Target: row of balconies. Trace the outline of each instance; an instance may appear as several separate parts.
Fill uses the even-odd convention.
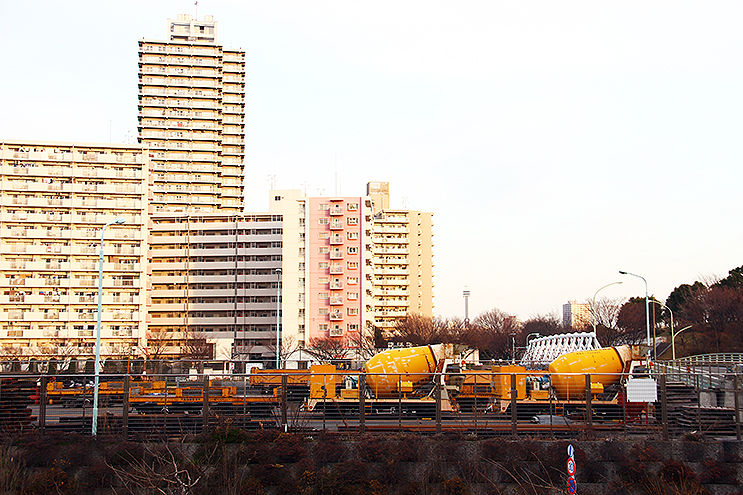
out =
[[[83,296],[79,296],[69,293],[65,295],[59,294],[34,294],[10,293],[10,294],[0,294],[0,305],[5,304],[64,304],[68,305],[73,304],[97,304],[97,295]],[[139,295],[134,293],[126,293],[122,295],[103,294],[102,300],[102,304],[139,304]]]
[[[32,238],[79,239],[96,239],[100,238],[100,230],[94,229],[39,229],[15,227],[10,229],[6,228],[0,229],[0,236],[5,239],[12,238]],[[106,239],[141,239],[141,233],[137,230],[123,230],[111,229],[112,232],[107,231]],[[102,224],[106,221],[110,221],[117,217],[111,216],[111,220],[100,219],[100,215],[94,223]]]
[[[92,169],[67,166],[59,166],[39,165],[24,167],[2,165],[2,174],[9,179],[12,176],[29,176],[49,178],[50,177],[85,177],[109,179],[132,179],[132,182],[141,180],[144,175],[139,164],[140,169],[122,170],[117,170],[100,168]],[[28,182],[26,186],[21,186],[25,189],[33,191],[42,191],[47,190],[60,191],[57,185],[39,181],[37,182]],[[73,187],[72,189],[63,189],[70,184],[65,184],[62,190],[73,192],[81,190]],[[112,192],[118,192],[113,184],[102,184],[110,187]],[[15,188],[11,185],[10,189]]]
[[[155,257],[150,264],[153,271],[176,270],[188,270],[192,271],[203,270],[228,270],[254,268],[256,261],[222,262],[202,262],[191,260],[187,262],[183,261],[177,262],[161,262]],[[273,263],[276,264],[275,260]]]
[[[140,108],[161,109],[172,109],[176,110],[181,109],[187,110],[192,109],[219,109],[223,106],[220,99],[208,99],[199,97],[187,100],[182,97],[163,98],[151,97],[141,97],[139,104]]]
[[[204,275],[182,276],[177,275],[157,276],[151,276],[150,281],[154,284],[197,284],[195,283],[207,284],[211,283],[218,284],[258,282],[275,280],[277,276],[245,275]],[[252,267],[266,267],[275,266],[275,262],[254,262]]]
[[[376,244],[409,244],[409,239],[406,237],[402,237],[388,236],[384,237],[375,235],[373,238],[373,242]]]
[[[77,279],[61,278],[38,278],[32,277],[20,278],[6,278],[0,278],[0,287],[16,287],[39,288],[43,287],[50,288],[66,289],[77,288],[94,288],[98,287],[98,281],[97,277]],[[112,279],[104,275],[103,287],[108,289],[113,288],[129,288],[140,287],[139,280],[132,280]]]
[[[144,86],[146,85],[170,87],[198,88],[217,89],[222,89],[222,82],[215,78],[199,77],[192,78],[176,77],[170,76],[170,77],[146,75],[140,74],[140,92],[145,91]]]
[[[21,198],[15,197],[8,202],[13,206],[28,208],[38,208],[47,212],[43,213],[29,213],[25,211],[6,212],[2,214],[2,222],[35,220],[40,222],[49,221],[62,221],[65,215],[68,223],[73,222],[77,223],[88,222],[97,215],[104,214],[106,210],[142,210],[143,202],[130,199],[82,199],[78,198],[70,199]],[[71,212],[62,210],[73,208],[85,211]],[[88,211],[94,208],[99,211]],[[50,206],[56,208],[48,210]],[[130,217],[126,219],[135,221]]]
[[[149,138],[160,138],[183,139],[202,141],[218,141],[223,138],[220,134],[213,132],[190,132],[186,130],[149,130],[145,129],[140,133],[140,137]]]
[[[141,169],[142,157],[142,153],[125,151],[119,152],[86,152],[82,151],[68,152],[32,151],[30,152],[17,152],[9,150],[0,150],[0,159],[15,160],[47,161],[111,163],[135,166]],[[25,163],[16,168],[23,168],[32,165]]]
[[[209,91],[185,89],[172,89],[149,87],[140,88],[140,95],[147,96],[161,96],[176,97],[199,98],[214,98],[218,99],[221,97],[218,91]]]
[[[167,42],[162,42],[162,44],[151,44],[152,42],[141,41],[139,53],[167,53],[190,55],[205,55],[218,57],[223,56],[223,51],[219,48],[215,46],[214,48],[190,47],[186,45],[174,45]]]
[[[178,289],[174,288],[164,289],[152,289],[151,297],[169,298],[186,297],[236,297],[259,296],[271,296],[276,295],[276,288],[253,289],[254,288],[227,288],[225,283],[225,288],[196,289],[194,288],[184,289]]]
[[[51,245],[29,245],[14,243],[0,244],[0,253],[39,255],[50,254],[73,255],[99,255],[99,250],[98,246],[81,245],[63,245],[59,244]],[[105,254],[118,254],[139,255],[142,248],[131,246],[117,246],[111,247],[107,245],[105,248]]]
[[[66,193],[78,194],[94,192],[108,194],[142,194],[142,186],[139,180],[135,182],[107,183],[102,182],[95,184],[84,184],[68,182],[51,182],[49,183],[39,182],[32,179],[24,181],[3,181],[2,186],[5,194],[12,193],[16,191]]]
[[[208,68],[197,68],[191,65],[183,67],[152,65],[144,65],[140,64],[140,74],[146,74],[173,75],[181,77],[192,76],[206,78],[212,78],[217,80],[221,79],[221,73],[219,70]]]
[[[99,267],[97,262],[68,262],[13,260],[3,259],[0,263],[0,271],[10,271],[19,270],[39,272],[50,270],[55,271],[98,271]],[[140,263],[104,263],[104,271],[109,272],[115,271],[136,272],[140,270]]]
[[[79,322],[97,321],[97,312],[84,313],[57,311],[41,312],[14,310],[10,311],[0,313],[0,321],[5,322],[18,322],[22,321],[26,322],[41,321]],[[117,312],[103,311],[101,317],[102,321],[115,321],[119,320],[128,321],[139,321],[139,312]]]
[[[405,300],[388,299],[382,300],[377,299],[373,302],[376,307],[388,307],[393,306],[402,307],[406,307],[410,305],[409,301]]]
[[[159,304],[153,301],[148,311],[152,315],[159,314],[158,318],[167,312],[206,311],[223,312],[236,310],[241,311],[248,309],[252,310],[275,311],[276,307],[276,302],[256,303],[237,303],[232,302],[226,303],[177,303]]]
[[[174,120],[165,119],[161,120],[145,120],[144,122],[140,121],[138,128],[140,133],[147,129],[157,128],[161,127],[186,130],[199,129],[204,129],[220,131],[223,129],[221,123],[183,120]]]
[[[215,56],[211,58],[188,58],[183,56],[183,54],[171,54],[170,56],[160,55],[149,55],[140,53],[139,60],[141,64],[175,66],[184,66],[188,67],[192,66],[218,68],[222,66],[222,62],[218,56]]]
[[[154,318],[150,324],[161,326],[174,325],[172,326],[181,325],[235,325],[264,324],[277,321],[275,316],[267,317],[223,317],[215,316],[213,317],[193,317],[161,318]]]

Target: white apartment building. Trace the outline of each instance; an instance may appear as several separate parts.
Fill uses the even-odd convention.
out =
[[[216,212],[238,214],[242,212],[244,143],[245,89],[245,52],[226,48],[217,43],[217,24],[210,15],[200,22],[189,15],[180,14],[176,20],[168,20],[169,41],[139,40],[139,142],[152,151],[153,181],[152,212],[168,214],[198,214]]]
[[[149,167],[149,158],[141,147],[111,144],[88,144],[6,140],[0,142],[0,310],[0,351],[5,355],[44,357],[69,357],[93,353],[96,326],[100,241],[102,226],[118,218],[125,218],[125,224],[111,226],[105,231],[101,327],[102,355],[127,356],[145,346],[144,312],[145,308],[147,171]]]

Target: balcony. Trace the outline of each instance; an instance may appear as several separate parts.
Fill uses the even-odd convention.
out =
[[[344,269],[342,265],[338,264],[333,264],[335,265],[330,266],[329,271],[330,274],[337,275],[343,274]]]
[[[336,249],[329,253],[329,255],[331,260],[334,260],[343,259],[343,253],[340,249]]]
[[[333,235],[330,239],[330,244],[333,245],[342,245],[344,241],[343,236],[337,235]]]
[[[343,282],[339,280],[335,280],[329,283],[329,285],[330,289],[335,290],[343,289]]]
[[[338,219],[333,219],[330,223],[330,230],[342,230],[343,228],[343,224],[342,220]]]
[[[331,321],[342,321],[343,319],[343,314],[340,310],[336,310],[332,312],[331,312],[329,316]]]
[[[341,215],[343,215],[343,209],[341,206],[337,205],[333,205],[330,209],[329,211],[330,215],[336,216]]]
[[[343,298],[340,296],[335,296],[330,298],[330,305],[342,305],[343,303]]]

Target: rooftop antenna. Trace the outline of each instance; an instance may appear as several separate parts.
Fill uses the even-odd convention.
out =
[[[403,204],[403,209],[407,209],[408,205],[408,198],[407,196],[403,196],[402,200]]]
[[[308,183],[309,182],[303,181],[301,185],[302,185],[303,194],[306,196],[307,194]]]
[[[337,153],[336,151],[335,158],[335,192],[334,194],[337,198],[338,194],[338,179],[337,160]]]
[[[198,20],[198,1],[195,1],[194,6],[195,4],[195,20]]]
[[[269,184],[270,188],[270,190],[275,190],[276,186],[276,178],[275,174],[270,174],[268,177]]]

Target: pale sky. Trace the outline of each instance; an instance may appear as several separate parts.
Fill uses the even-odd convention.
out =
[[[743,264],[743,52],[743,2],[646,1],[610,2],[502,1],[308,0],[234,1],[200,0],[198,18],[210,13],[218,22],[220,44],[246,50],[246,205],[249,212],[267,211],[271,175],[278,189],[305,189],[308,195],[364,195],[367,181],[389,181],[393,207],[433,211],[435,224],[435,314],[449,317],[463,315],[463,287],[470,286],[470,317],[495,307],[523,318],[559,311],[568,300],[585,300],[604,284],[624,280],[599,294],[613,298],[645,295],[642,280],[617,273],[621,269],[646,277],[650,292],[663,301],[676,286],[727,272]],[[0,1],[0,68],[0,138],[92,142],[134,142],[137,130],[137,39],[166,39],[167,18],[196,11],[193,1]]]

